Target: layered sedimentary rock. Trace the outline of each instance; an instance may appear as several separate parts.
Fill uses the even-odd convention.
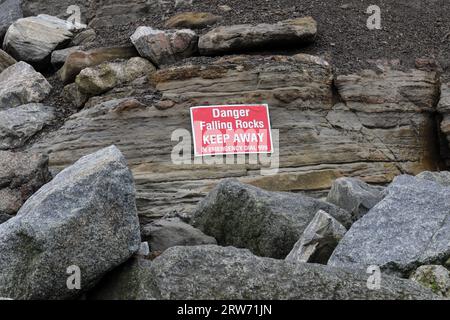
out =
[[[450,147],[450,81],[449,83],[445,83],[441,85],[441,94],[439,103],[437,109],[442,119],[440,126],[441,131],[442,135],[442,144],[448,148]],[[445,154],[446,162],[447,166],[450,162],[448,154]],[[447,150],[444,147],[443,150]]]
[[[313,192],[329,189],[333,180],[342,176],[356,176],[370,183],[385,184],[401,173],[417,174],[422,171],[436,169],[435,122],[432,112],[439,93],[438,81],[435,73],[416,70],[405,72],[390,70],[380,73],[367,71],[360,74],[336,77],[337,92],[342,98],[341,103],[335,103],[339,97],[334,93],[332,68],[327,62],[317,57],[306,55],[290,56],[234,56],[160,70],[155,74],[153,82],[162,95],[162,101],[153,105],[130,99],[100,103],[71,116],[61,128],[44,139],[33,148],[42,151],[50,151],[50,166],[57,171],[72,163],[81,156],[113,143],[119,146],[126,156],[137,183],[137,202],[141,217],[153,218],[169,213],[188,214],[201,198],[216,185],[220,178],[237,177],[242,181],[268,190]],[[189,107],[194,105],[256,103],[269,103],[272,128],[279,131],[279,171],[270,176],[260,176],[260,167],[277,167],[275,152],[271,163],[238,165],[197,163],[179,164],[172,162],[171,153],[181,136],[190,134]],[[172,133],[177,129],[186,129],[176,133],[172,142]]]
[[[267,47],[276,46],[280,47],[305,45],[313,41],[317,32],[317,23],[313,18],[309,17],[281,21],[275,24],[269,24],[265,23],[255,25],[247,24],[217,27],[199,38],[199,52],[206,55],[221,54],[229,52],[239,52]]]

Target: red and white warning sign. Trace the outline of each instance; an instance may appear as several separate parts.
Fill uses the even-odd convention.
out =
[[[194,143],[195,156],[217,155],[224,154],[273,153],[272,138],[268,105],[224,105],[192,107],[190,110]]]

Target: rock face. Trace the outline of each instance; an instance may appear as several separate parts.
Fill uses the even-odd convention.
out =
[[[132,81],[141,77],[150,77],[151,74],[155,72],[156,68],[147,60],[139,57],[135,57],[127,61],[115,62],[106,62],[94,67],[83,69],[76,79],[76,83],[81,93],[86,95],[93,96],[103,93],[121,84]]]
[[[225,246],[229,245],[242,248],[249,248],[255,255],[277,258],[285,258],[312,220],[318,210],[324,210],[343,224],[349,225],[351,219],[349,214],[343,210],[325,202],[297,194],[267,192],[263,190],[249,185],[245,185],[235,180],[226,179],[217,186],[198,206],[193,215],[192,224],[206,234],[215,237],[219,244]]]
[[[0,50],[0,73],[4,71],[7,68],[15,64],[17,61],[5,52],[6,51]]]
[[[131,40],[141,56],[148,59],[158,66],[164,64],[173,63],[184,58],[194,55],[197,51],[198,36],[195,32],[189,29],[173,30],[159,30],[148,27],[139,27],[131,37]]]
[[[411,275],[410,279],[417,282],[430,289],[435,293],[446,297],[450,297],[450,274],[448,270],[444,267],[439,265],[425,265],[420,267]]]
[[[23,14],[21,8],[21,1],[15,0],[3,0],[0,4],[0,41],[4,37],[10,25],[17,20],[23,17]]]
[[[329,261],[329,265],[343,267],[363,268],[372,265],[377,265],[386,272],[407,276],[409,272],[424,264],[443,264],[450,256],[449,236],[450,189],[434,182],[405,175],[397,177],[394,181],[386,190],[386,197],[351,227],[337,247]]]
[[[183,222],[177,218],[171,218],[167,219],[161,219],[153,222],[143,227],[141,234],[143,238],[143,240],[148,242],[151,250],[152,251],[164,252],[167,248],[177,246],[188,246],[212,244],[218,244],[215,239],[204,234],[199,230],[194,228],[190,225]]]
[[[247,250],[214,246],[197,246],[195,247],[176,247],[170,248],[152,262],[140,260],[132,260],[120,270],[114,271],[90,297],[96,299],[176,299],[199,300],[212,299],[235,300],[247,299],[260,300],[317,300],[380,299],[436,299],[430,291],[411,281],[384,275],[380,290],[368,290],[367,285],[367,274],[312,264],[299,264],[267,258],[256,257]]]
[[[0,224],[1,224],[7,221],[13,217],[10,215],[0,213]]]
[[[27,199],[43,185],[49,181],[51,176],[48,170],[48,157],[40,154],[24,153],[14,153],[6,151],[0,151],[0,214],[7,215],[15,215],[20,208]]]
[[[352,178],[339,178],[333,182],[331,189],[327,197],[327,201],[340,207],[346,210],[352,214],[354,221],[358,220],[379,202],[383,199],[383,193],[384,188],[381,187],[371,186],[358,179]]]
[[[443,144],[449,146],[450,146],[450,82],[441,84],[441,94],[439,103],[437,109],[442,116],[442,120],[440,124],[440,128],[443,136]],[[446,155],[446,165],[450,164],[449,155]]]
[[[57,299],[72,298],[91,287],[108,271],[126,261],[140,246],[139,226],[136,211],[134,194],[133,179],[123,156],[117,148],[109,147],[91,155],[82,158],[77,163],[60,173],[49,183],[44,186],[27,201],[15,217],[0,225],[0,296],[18,299]],[[67,269],[72,266],[78,266],[81,271],[81,290],[69,290],[66,284],[68,278]]]
[[[29,103],[40,102],[48,96],[52,88],[46,79],[39,73],[34,70],[33,67],[24,62],[21,61],[5,69],[0,75],[0,110],[10,108]]]
[[[140,258],[132,258],[124,264],[120,266],[104,277],[96,288],[88,294],[88,300],[154,300],[157,298],[155,295],[153,283],[154,279],[150,269],[152,261]]]
[[[119,102],[106,104],[102,101],[88,104],[99,112],[83,111],[69,118],[68,123],[35,145],[33,149],[44,152],[51,150],[50,163],[52,170],[58,171],[72,163],[82,156],[114,143],[123,151],[135,176],[139,211],[143,222],[174,213],[189,214],[200,200],[224,177],[236,177],[243,182],[274,191],[301,191],[326,196],[334,180],[342,176],[360,177],[369,184],[388,184],[396,176],[403,172],[414,175],[426,170],[436,170],[440,158],[433,142],[436,136],[434,115],[431,111],[439,90],[436,73],[413,70],[406,72],[387,70],[383,73],[365,72],[345,82],[341,80],[339,90],[344,91],[356,87],[361,97],[370,102],[357,108],[357,93],[347,100],[350,106],[334,103],[332,70],[328,63],[317,57],[306,55],[289,56],[237,56],[222,58],[211,58],[201,63],[159,70],[154,77],[154,82],[166,107],[148,105],[135,108],[118,108]],[[178,140],[171,144],[168,139],[176,129],[186,129],[184,138],[191,130],[189,107],[208,104],[244,104],[249,103],[269,103],[272,129],[279,130],[279,162],[274,156],[269,164],[246,164],[238,165],[197,163],[184,165],[172,163],[171,153]],[[123,92],[125,97],[141,99],[135,87]],[[260,176],[260,168],[279,169],[270,176]],[[384,91],[395,97],[389,100],[376,90],[382,85]],[[145,85],[143,95],[147,94],[151,85]],[[367,96],[372,92],[374,97]]]
[[[53,51],[51,55],[51,63],[53,67],[58,68],[63,66],[68,56],[72,53],[80,50],[80,46],[73,46],[75,47],[64,48],[66,49],[57,50]]]
[[[104,62],[119,59],[127,59],[138,55],[134,47],[112,47],[110,48],[100,48],[91,50],[86,52],[82,51],[73,52],[67,56],[65,63],[59,72],[61,78],[64,84],[67,84],[73,82],[78,74],[85,68],[96,66]]]
[[[3,47],[9,53],[16,59],[39,65],[48,62],[52,51],[61,47],[68,43],[74,35],[73,33],[76,29],[74,25],[64,20],[47,15],[39,15],[36,17],[30,17],[19,19],[10,26],[5,36]]]
[[[319,210],[305,230],[302,235],[286,258],[287,261],[308,263],[316,263],[327,264],[328,260],[336,246],[346,233],[347,229],[335,219],[327,213],[325,211]]]
[[[229,52],[241,52],[246,50],[262,48],[266,46],[274,46],[303,45],[313,41],[317,32],[317,25],[314,19],[310,17],[282,21],[275,24],[265,24],[251,25],[247,24],[230,26],[222,26],[212,30],[199,38],[199,50],[201,54],[211,55]]]
[[[53,107],[49,107],[42,104],[28,104],[5,110],[0,110],[0,150],[14,149],[22,146],[32,137],[55,119],[55,111]]]
[[[183,12],[172,17],[165,23],[165,27],[169,29],[177,28],[200,29],[204,28],[208,26],[216,23],[222,19],[222,17],[210,13],[204,12]]]
[[[449,171],[435,172],[426,171],[417,175],[417,177],[423,179],[433,181],[438,183],[446,187],[450,187],[450,173]]]

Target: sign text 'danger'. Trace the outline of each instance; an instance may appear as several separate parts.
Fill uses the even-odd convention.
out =
[[[194,142],[195,155],[199,156],[229,154],[267,153],[273,153],[271,130],[268,105],[218,105],[216,106],[209,106],[195,107],[191,108],[191,117]]]

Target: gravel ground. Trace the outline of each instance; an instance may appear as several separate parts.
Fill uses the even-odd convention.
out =
[[[162,28],[165,20],[177,13],[185,11],[203,11],[223,15],[223,20],[216,25],[228,25],[244,23],[271,23],[295,17],[312,16],[317,20],[319,29],[316,42],[311,46],[288,51],[280,49],[276,53],[291,53],[302,52],[320,55],[328,59],[339,73],[348,73],[369,66],[368,60],[389,59],[399,59],[404,68],[414,67],[415,58],[436,58],[444,73],[450,74],[450,4],[448,0],[307,0],[280,0],[276,1],[266,0],[194,0],[191,8],[175,8],[170,0],[162,7],[150,11],[146,19],[131,22],[127,25],[97,29],[100,35],[98,45],[125,44],[138,25],[145,25]],[[382,30],[369,30],[365,24],[369,15],[365,12],[370,4],[377,4],[381,8]],[[219,9],[219,5],[227,5],[233,9],[225,13]]]

